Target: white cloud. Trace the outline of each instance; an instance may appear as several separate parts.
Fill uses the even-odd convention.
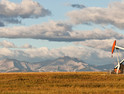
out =
[[[75,42],[75,44],[80,44],[81,45],[90,47],[98,49],[109,50],[111,51],[111,49],[113,42],[115,39],[107,39],[101,40],[96,39],[92,40],[87,40],[79,42]]]
[[[0,48],[0,51],[1,55],[0,56],[12,56],[13,55],[11,51],[12,50],[10,50],[6,48]]]
[[[122,2],[116,2],[109,4],[110,5],[106,8],[94,7],[88,7],[83,9],[77,10],[72,11],[67,14],[70,18],[70,21],[75,24],[79,24],[92,23],[99,24],[112,25],[122,29],[124,29],[124,11],[123,13],[124,5],[124,1],[120,1]]]
[[[68,32],[66,31],[71,31],[71,26],[60,22],[49,21],[51,22],[49,22],[37,25],[35,25],[27,27],[23,26],[20,26],[16,27],[18,26],[11,28],[13,27],[4,28],[0,28],[0,33],[3,35],[0,35],[0,37],[13,38],[29,38],[40,39],[44,39],[53,40],[51,39],[55,40],[53,39],[57,40],[58,38],[58,41],[67,37],[68,39]]]
[[[76,31],[72,30],[72,26],[66,23],[62,22],[61,22],[49,21],[51,22],[44,23],[37,25],[27,26],[29,27],[24,26],[8,27],[4,27],[2,28],[1,26],[0,31],[0,38],[25,38],[40,39],[44,39],[52,41],[78,41],[94,39],[109,39],[113,38],[120,39],[124,38],[124,35],[113,31],[113,30],[108,29],[104,30],[96,29],[89,31],[91,30],[87,31],[89,30],[85,31],[85,30]]]
[[[24,45],[19,48],[33,48],[33,46],[29,44],[24,44]]]
[[[0,43],[1,48],[2,47],[9,48],[16,48],[15,44],[11,42],[5,40],[1,42]]]
[[[7,41],[8,40],[4,40],[0,42],[0,47],[7,48],[13,48],[22,49],[20,48],[25,49],[34,48],[36,48],[31,45],[27,43],[21,46],[20,47],[11,42]]]
[[[8,17],[17,17],[26,18],[30,18],[31,17],[32,18],[44,16],[52,14],[50,12],[50,11],[42,7],[39,3],[32,0],[22,0],[22,2],[17,4],[18,3],[14,3],[7,0],[1,0],[0,5],[0,15]]]
[[[79,42],[75,42],[76,46],[77,44],[80,45],[81,45],[93,48],[97,49],[101,49],[106,51],[110,51],[111,53],[111,50],[114,40],[118,41],[115,43],[119,46],[124,47],[124,39],[117,40],[115,39],[108,39],[100,40],[96,39],[94,40],[87,40]]]
[[[41,6],[38,2],[31,0],[22,0],[22,1],[21,3],[17,3],[11,2],[7,0],[1,0],[0,3],[0,18],[1,18],[0,20],[2,24],[11,23],[19,23],[21,22],[17,19],[20,18],[34,18],[43,17],[49,15],[51,15],[51,12],[47,9],[43,8],[42,5]]]
[[[91,49],[83,47],[75,47],[71,46],[69,47],[64,47],[56,49],[49,49],[45,47],[39,48],[23,49],[18,49],[20,50],[15,49],[15,50],[4,48],[0,48],[0,58],[8,58],[17,59],[22,61],[26,61],[35,62],[47,60],[52,60],[60,57],[67,56],[74,58],[78,58],[91,64],[93,63],[94,64],[99,63],[99,64],[103,63],[102,59],[103,61],[105,58],[106,62],[108,59],[110,61],[111,60],[110,55],[111,57],[111,53],[106,51],[101,50]],[[104,63],[109,63],[107,62]]]

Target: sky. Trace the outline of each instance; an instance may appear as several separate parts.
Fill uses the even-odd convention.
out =
[[[123,13],[124,5],[124,0],[51,0],[53,1],[47,0],[0,0],[0,59],[5,59],[7,58],[30,62],[37,62],[56,59],[61,57],[68,56],[73,58],[77,58],[84,61],[89,64],[101,65],[115,63],[116,61],[116,55],[111,59],[111,47],[114,40],[117,40],[117,44],[124,47],[124,31],[123,33],[124,27],[124,11]],[[121,59],[124,55],[122,50],[121,52]]]

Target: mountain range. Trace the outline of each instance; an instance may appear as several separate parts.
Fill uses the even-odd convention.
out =
[[[38,62],[33,63],[22,61],[21,61],[14,59],[8,59],[0,60],[0,72],[56,72],[60,71],[67,72],[84,71],[105,71],[110,70],[114,68],[114,64],[103,65],[99,66],[91,65],[88,64],[83,61],[76,58],[72,58],[67,56],[63,56],[65,57],[58,58],[54,60],[50,60]]]

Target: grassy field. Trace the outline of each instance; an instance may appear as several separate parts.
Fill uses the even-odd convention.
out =
[[[53,73],[47,72],[39,73],[0,73],[0,94],[124,94],[124,75],[109,74],[104,72],[55,72]]]

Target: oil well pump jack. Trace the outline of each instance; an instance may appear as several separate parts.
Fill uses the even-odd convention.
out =
[[[113,53],[115,52],[117,56],[117,62],[118,62],[116,66],[115,66],[113,71],[110,73],[115,74],[124,74],[124,65],[123,64],[124,60],[123,58],[120,62],[119,57],[120,51],[118,50],[124,50],[124,48],[116,45],[116,39],[113,43],[112,48],[112,52],[111,50],[112,56],[113,58]]]

